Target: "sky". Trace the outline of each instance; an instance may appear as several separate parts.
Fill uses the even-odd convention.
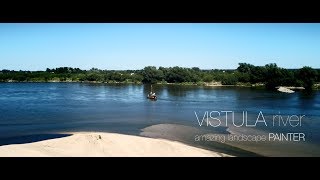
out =
[[[0,23],[0,69],[21,70],[43,70],[47,68],[66,67],[77,67],[81,69],[88,69],[95,68],[112,70],[141,69],[146,66],[167,67],[179,66],[184,67],[198,67],[202,69],[234,69],[238,67],[238,63],[243,62],[261,66],[270,63],[277,63],[278,66],[286,68],[300,68],[304,66],[310,66],[314,68],[320,68],[320,23],[298,23],[294,24],[288,23]]]

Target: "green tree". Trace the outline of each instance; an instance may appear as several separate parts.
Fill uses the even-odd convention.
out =
[[[143,79],[143,83],[149,83],[153,84],[159,82],[157,81],[161,81],[164,77],[164,76],[162,71],[157,69],[156,67],[152,66],[148,66],[144,68],[142,72]]]
[[[276,86],[277,86],[281,85],[281,81],[282,75],[279,67],[274,63],[270,63],[270,64],[265,65],[266,71],[266,75],[265,79],[266,83],[266,88],[269,89],[274,90]]]
[[[94,73],[91,73],[87,74],[85,79],[88,81],[103,81],[104,79],[102,74]]]
[[[250,82],[250,74],[246,73],[238,72],[237,71],[235,76],[238,77],[238,81],[241,82],[247,83]]]
[[[212,82],[213,80],[213,76],[211,74],[207,73],[205,73],[202,79],[204,82]]]
[[[221,84],[226,85],[236,85],[236,84],[238,81],[238,79],[235,74],[224,73],[223,77],[221,81]]]
[[[253,68],[255,68],[255,66],[247,63],[239,63],[239,65],[237,69],[237,71],[241,72],[242,73],[248,73],[248,74],[252,73]]]
[[[304,67],[300,69],[299,69],[297,74],[298,76],[298,80],[302,81],[303,87],[308,90],[311,90],[314,84],[317,77],[317,71],[316,71],[310,67],[306,66]]]

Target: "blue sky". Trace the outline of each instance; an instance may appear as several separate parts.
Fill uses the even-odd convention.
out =
[[[264,65],[268,63],[277,63],[279,67],[292,68],[299,68],[303,66],[310,66],[314,68],[320,68],[320,24],[305,24],[273,23],[269,24],[259,23],[242,23],[238,24],[234,23],[189,23],[185,24],[175,23],[149,23],[135,24],[107,23],[103,24],[85,23],[81,24],[65,23],[23,23],[19,24],[3,23],[0,26],[0,69],[25,70],[45,70],[45,68],[66,67],[78,67],[82,69],[89,69],[93,67],[101,69],[141,69],[147,65],[170,67],[174,66],[191,67],[199,67],[203,69],[232,69],[237,68],[239,62],[245,62],[257,65]]]

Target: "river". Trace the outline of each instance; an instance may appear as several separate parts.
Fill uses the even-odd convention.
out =
[[[32,135],[74,131],[97,131],[121,133],[125,134],[140,135],[141,129],[158,124],[175,124],[189,126],[223,134],[259,134],[296,132],[305,134],[305,141],[288,145],[284,142],[279,150],[283,153],[277,153],[277,143],[272,150],[265,145],[250,143],[227,143],[228,145],[254,152],[261,155],[272,156],[320,156],[320,91],[306,93],[302,91],[290,94],[243,87],[214,87],[171,85],[153,85],[153,89],[158,97],[157,101],[153,101],[146,98],[151,86],[145,85],[123,84],[58,83],[0,83],[0,145],[13,144],[15,139]],[[284,125],[286,117],[295,116],[302,117],[301,124],[295,127],[291,126],[289,121]],[[232,120],[239,125],[243,120],[243,113],[247,113],[248,124],[254,124],[257,119],[261,120],[253,127],[244,126],[234,127]],[[273,115],[283,116],[281,124],[272,125]],[[207,126],[208,119],[211,124],[218,123],[217,118],[221,120],[221,124],[216,124],[217,127]],[[225,111],[230,111],[228,115],[228,125],[225,124]],[[205,112],[212,116],[206,119]],[[201,128],[199,124],[200,120],[204,120]],[[286,154],[292,148],[297,150]],[[262,120],[264,119],[267,125]]]

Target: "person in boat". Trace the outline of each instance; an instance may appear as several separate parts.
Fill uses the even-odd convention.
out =
[[[154,92],[150,92],[149,94],[149,98],[150,97],[156,96]]]
[[[148,98],[152,99],[156,99],[157,97],[155,93],[156,92],[152,92],[152,84],[151,86],[151,90],[149,94],[148,93]]]
[[[151,99],[156,99],[157,98],[154,92],[150,92],[148,95],[148,98]]]

